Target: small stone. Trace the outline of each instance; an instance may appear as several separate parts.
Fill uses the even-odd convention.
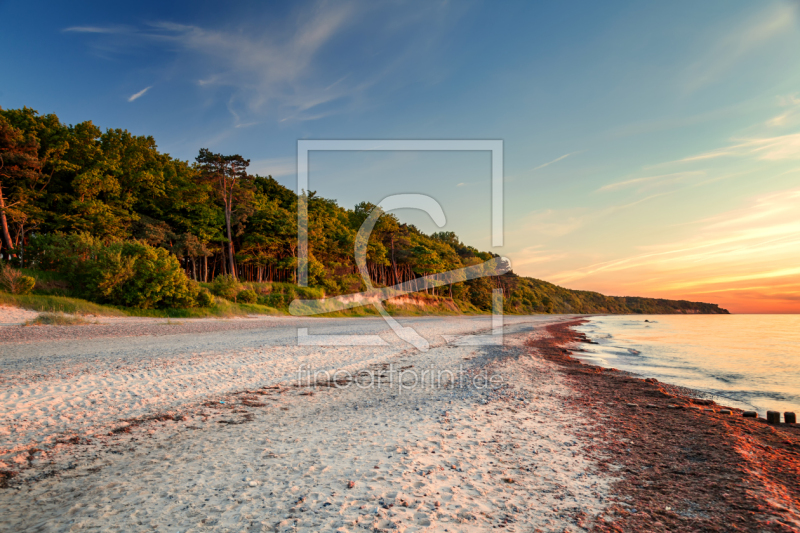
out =
[[[653,404],[647,404],[646,407],[649,408],[657,408],[657,406]]]
[[[348,481],[347,488],[351,489],[355,487],[355,482],[353,481]]]
[[[258,484],[258,482],[256,481],[250,481],[249,484],[250,487],[256,487]]]
[[[638,404],[632,403],[626,403],[627,407],[631,407],[633,408],[638,407]]]

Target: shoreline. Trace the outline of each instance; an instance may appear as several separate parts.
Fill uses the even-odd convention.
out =
[[[612,489],[618,500],[605,515],[614,519],[609,523],[598,522],[597,531],[798,531],[800,522],[800,426],[783,424],[772,426],[763,419],[742,418],[740,409],[730,408],[731,414],[720,414],[725,407],[707,399],[699,399],[688,389],[634,376],[626,372],[584,363],[571,354],[586,337],[570,328],[584,322],[578,320],[545,326],[551,337],[530,343],[544,358],[557,365],[580,395],[574,395],[569,403],[576,412],[590,410],[595,413],[595,433],[601,442],[591,452],[609,471],[621,476]]]
[[[142,363],[148,368],[157,360],[158,387],[165,387],[167,372],[203,371],[205,385],[196,400],[178,402],[173,408],[154,408],[137,415],[117,399],[120,414],[70,437],[62,434],[53,445],[15,451],[18,463],[5,459],[0,502],[15,530],[67,531],[74,529],[215,531],[221,528],[278,531],[482,532],[491,530],[549,532],[798,531],[800,429],[719,413],[721,405],[692,398],[692,391],[583,363],[570,355],[586,337],[570,328],[581,318],[541,316],[508,320],[504,346],[472,347],[435,343],[426,354],[396,343],[384,351],[317,349],[325,362],[338,358],[332,368],[349,368],[355,376],[346,387],[330,382],[302,383],[279,369],[285,357],[300,363],[315,351],[275,345],[276,358],[256,361],[258,373],[239,377],[234,387],[205,390],[233,364],[251,364],[260,351],[245,350],[244,330],[197,333],[211,348],[224,346],[229,352],[211,352],[191,362],[171,353],[151,354]],[[449,382],[403,391],[386,379],[390,368],[438,369],[473,376],[484,373],[501,377],[503,385],[484,389]],[[428,338],[457,330],[453,318],[416,317]],[[36,379],[69,385],[77,358]],[[166,333],[141,346],[174,345],[187,352],[186,335]],[[104,399],[91,393],[84,404],[97,422]],[[76,379],[105,375],[99,358]],[[362,387],[359,372],[371,372],[379,386]],[[103,360],[111,358],[107,340],[95,340]],[[17,344],[22,364],[26,350],[36,352],[38,343]],[[143,373],[130,358],[130,368],[109,367],[113,372]],[[120,336],[118,343],[139,354],[136,341]],[[271,330],[263,320],[264,330],[249,333],[259,339]],[[18,411],[24,418],[37,419],[34,411]],[[216,359],[221,366],[196,367]],[[380,323],[364,319],[358,327]],[[90,391],[101,383],[92,377]],[[265,380],[267,369],[276,379]]]

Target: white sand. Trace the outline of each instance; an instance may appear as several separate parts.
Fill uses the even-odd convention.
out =
[[[337,333],[340,326],[383,336],[391,345],[383,347],[302,347],[290,345],[294,329],[289,326],[230,332],[0,345],[0,363],[8,379],[0,383],[0,422],[6,467],[22,470],[10,489],[0,490],[1,529],[28,531],[487,531],[502,524],[506,531],[583,531],[574,522],[579,511],[589,519],[604,509],[610,478],[599,476],[581,452],[580,422],[562,410],[561,394],[569,394],[552,365],[530,355],[521,343],[552,317],[508,317],[505,347],[450,346],[441,337],[487,327],[487,319],[426,318],[409,320],[435,347],[421,353],[392,337],[379,319],[304,321],[314,332]],[[393,380],[380,386],[259,389],[277,383],[294,384],[301,363],[316,370],[367,369]],[[496,375],[492,388],[442,381],[400,390],[394,370],[408,366],[405,377],[409,383],[412,371],[451,371],[453,376]],[[169,410],[179,410],[186,420],[145,423],[126,433],[108,434],[125,419]],[[51,445],[71,434],[92,442]],[[211,397],[226,403],[202,405]],[[32,443],[43,448],[29,454]]]
[[[22,324],[37,317],[39,313],[32,311],[15,307],[0,304],[0,326],[9,326]]]

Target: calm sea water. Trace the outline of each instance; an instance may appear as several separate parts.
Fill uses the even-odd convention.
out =
[[[589,323],[577,328],[600,345],[581,344],[588,352],[574,354],[587,362],[636,373],[644,377],[654,377],[661,381],[704,391],[728,400],[726,404],[736,407],[754,409],[763,416],[767,410],[792,411],[800,414],[800,315],[636,315],[591,317]]]

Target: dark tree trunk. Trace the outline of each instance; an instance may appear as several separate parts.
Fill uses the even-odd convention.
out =
[[[2,192],[2,188],[0,188],[0,240],[2,243],[2,247],[6,249],[7,258],[11,259],[11,250],[13,249],[13,245],[10,234],[5,209],[5,200]]]
[[[227,245],[228,251],[228,255],[229,267],[231,275],[235,278],[237,277],[234,259],[234,251],[232,239],[231,220],[231,216],[230,209],[226,207],[225,219],[226,217],[226,225],[228,241]]]

